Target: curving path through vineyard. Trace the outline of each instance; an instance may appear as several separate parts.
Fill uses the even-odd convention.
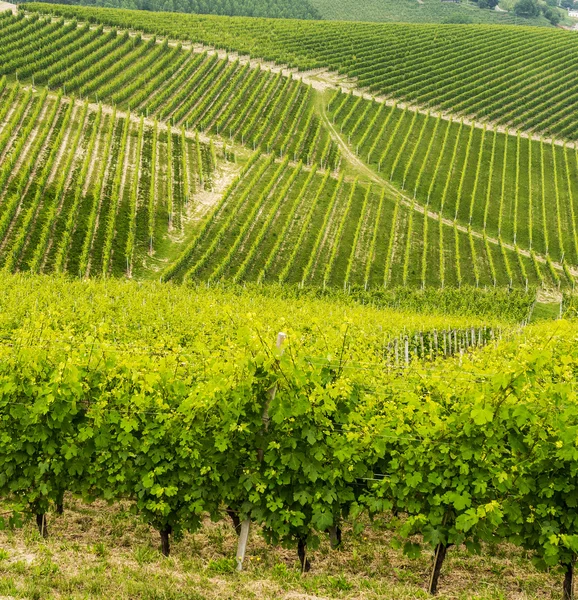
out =
[[[338,145],[344,157],[359,173],[364,175],[372,181],[385,188],[392,194],[399,198],[403,205],[436,221],[440,221],[451,227],[455,227],[463,233],[469,233],[477,239],[486,239],[491,245],[500,246],[500,241],[496,238],[483,234],[442,216],[437,212],[429,210],[406,195],[396,187],[373,170],[356,155],[328,117],[325,104],[320,102],[320,110],[323,121],[331,136]],[[517,251],[527,258],[532,258],[532,252],[503,241],[501,245],[508,250]],[[538,262],[545,265],[548,261],[544,256],[534,253]],[[564,269],[559,262],[550,260],[554,267],[562,273]],[[573,276],[578,276],[578,268],[567,267]]]

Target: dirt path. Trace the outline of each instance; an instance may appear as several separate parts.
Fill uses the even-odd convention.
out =
[[[343,155],[356,169],[360,173],[364,175],[374,182],[384,187],[393,194],[400,197],[400,201],[403,205],[429,217],[437,221],[441,220],[447,226],[456,228],[463,233],[469,233],[469,228],[450,219],[443,217],[438,213],[429,210],[404,194],[387,180],[381,177],[365,164],[351,149],[330,120],[323,105],[321,109],[321,115],[334,141],[338,144]],[[512,243],[501,242],[504,248],[515,252],[517,250],[523,257],[532,258],[530,251],[515,247]],[[496,238],[486,236],[487,242],[500,247],[500,241]],[[478,239],[484,239],[484,234],[472,229],[471,232],[472,236]],[[535,254],[537,261],[542,264],[548,264],[545,256]],[[557,270],[563,272],[563,267],[559,262],[551,261]],[[570,273],[574,276],[578,276],[578,268],[569,268]]]

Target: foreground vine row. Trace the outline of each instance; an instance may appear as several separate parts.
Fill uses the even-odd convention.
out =
[[[574,324],[561,323],[553,335],[551,327],[535,327],[467,357],[406,369],[401,376],[387,371],[379,361],[367,362],[368,354],[378,355],[382,334],[365,336],[370,308],[349,309],[351,332],[344,333],[342,312],[318,314],[325,326],[317,335],[310,325],[312,303],[295,320],[281,354],[269,340],[278,311],[250,315],[239,331],[218,333],[205,327],[210,314],[218,325],[227,312],[222,294],[218,311],[201,292],[187,299],[200,309],[194,320],[205,323],[180,343],[139,349],[136,340],[156,335],[154,318],[159,304],[146,300],[170,298],[169,291],[137,290],[129,284],[74,284],[20,279],[15,290],[38,290],[24,302],[46,301],[57,291],[60,296],[51,315],[15,328],[16,320],[8,320],[2,331],[11,330],[10,344],[0,343],[0,494],[15,513],[35,514],[42,534],[49,531],[45,515],[68,492],[86,499],[130,500],[144,521],[160,531],[163,551],[169,554],[171,536],[198,529],[206,513],[221,519],[227,511],[238,519],[261,524],[269,542],[297,545],[304,571],[321,535],[328,531],[338,546],[342,520],[391,513],[398,540],[410,556],[429,546],[437,549],[430,591],[435,591],[446,551],[458,543],[478,551],[481,543],[505,540],[526,548],[541,567],[561,567],[571,583],[578,538],[574,483],[577,417],[575,405],[577,364]],[[116,292],[150,310],[150,331],[129,326],[141,321],[130,315],[115,324],[116,334],[104,329],[92,336],[86,328],[95,309],[108,307]],[[230,298],[237,315],[248,307],[248,295]],[[8,292],[12,316],[24,309]],[[331,359],[320,348],[343,349]],[[74,292],[76,310],[71,312],[67,297]],[[123,315],[126,299],[112,311]],[[390,312],[392,331],[400,316]],[[365,355],[365,363],[351,361]]]

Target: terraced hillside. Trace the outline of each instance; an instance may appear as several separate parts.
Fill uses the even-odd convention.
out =
[[[575,32],[544,28],[453,25],[355,23],[204,17],[184,15],[176,21],[171,14],[51,5],[49,11],[69,17],[103,23],[117,27],[128,27],[176,39],[191,40],[293,66],[302,70],[328,68],[356,79],[358,85],[377,93],[418,105],[483,120],[490,120],[524,130],[576,139],[576,130],[564,131],[570,126],[578,106],[578,79],[577,75],[578,37]],[[45,4],[26,4],[28,10],[47,11]]]
[[[0,51],[0,73],[94,102],[103,102],[150,118],[155,117],[176,126],[214,134],[224,133],[229,139],[256,148],[261,145],[265,151],[283,153],[290,147],[295,159],[324,162],[331,160],[334,168],[338,155],[327,132],[321,128],[318,116],[314,112],[312,90],[297,79],[283,77],[282,73],[252,68],[250,64],[221,58],[215,53],[197,52],[196,49],[123,32],[58,20],[0,13],[0,35],[3,41]],[[315,132],[312,136],[300,136],[304,130]]]
[[[159,269],[187,239],[196,220],[207,211],[234,174],[236,167],[223,161],[212,143],[205,143],[185,131],[111,110],[46,92],[34,93],[17,86],[4,86],[0,100],[0,265],[6,271],[27,270],[34,272],[67,272],[74,275],[121,275],[141,277],[147,272]]]
[[[0,16],[1,59],[0,161],[2,168],[0,211],[0,264],[6,271],[67,272],[76,275],[159,277],[181,281],[247,281],[344,288],[500,286],[525,288],[536,285],[572,288],[578,271],[577,199],[578,151],[572,142],[555,142],[498,126],[473,123],[458,116],[438,114],[342,91],[308,74],[305,83],[256,61],[107,27],[45,17],[4,14]],[[556,125],[560,133],[572,138],[575,126],[569,119]],[[531,116],[512,111],[521,124]],[[534,113],[535,123],[547,123]],[[36,44],[39,35],[47,45]]]

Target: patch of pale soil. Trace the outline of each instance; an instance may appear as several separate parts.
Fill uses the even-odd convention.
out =
[[[0,12],[7,11],[12,11],[15,15],[17,12],[17,5],[11,3],[5,2],[0,1]]]
[[[537,302],[546,304],[551,303],[561,303],[563,299],[563,294],[556,290],[538,290],[536,298]]]
[[[190,220],[195,221],[201,220],[211,208],[218,204],[226,190],[233,182],[241,170],[237,164],[233,163],[224,163],[220,168],[220,172],[218,177],[213,176],[213,186],[212,190],[203,190],[194,194],[192,199],[195,201],[189,204],[193,211],[190,215]]]

